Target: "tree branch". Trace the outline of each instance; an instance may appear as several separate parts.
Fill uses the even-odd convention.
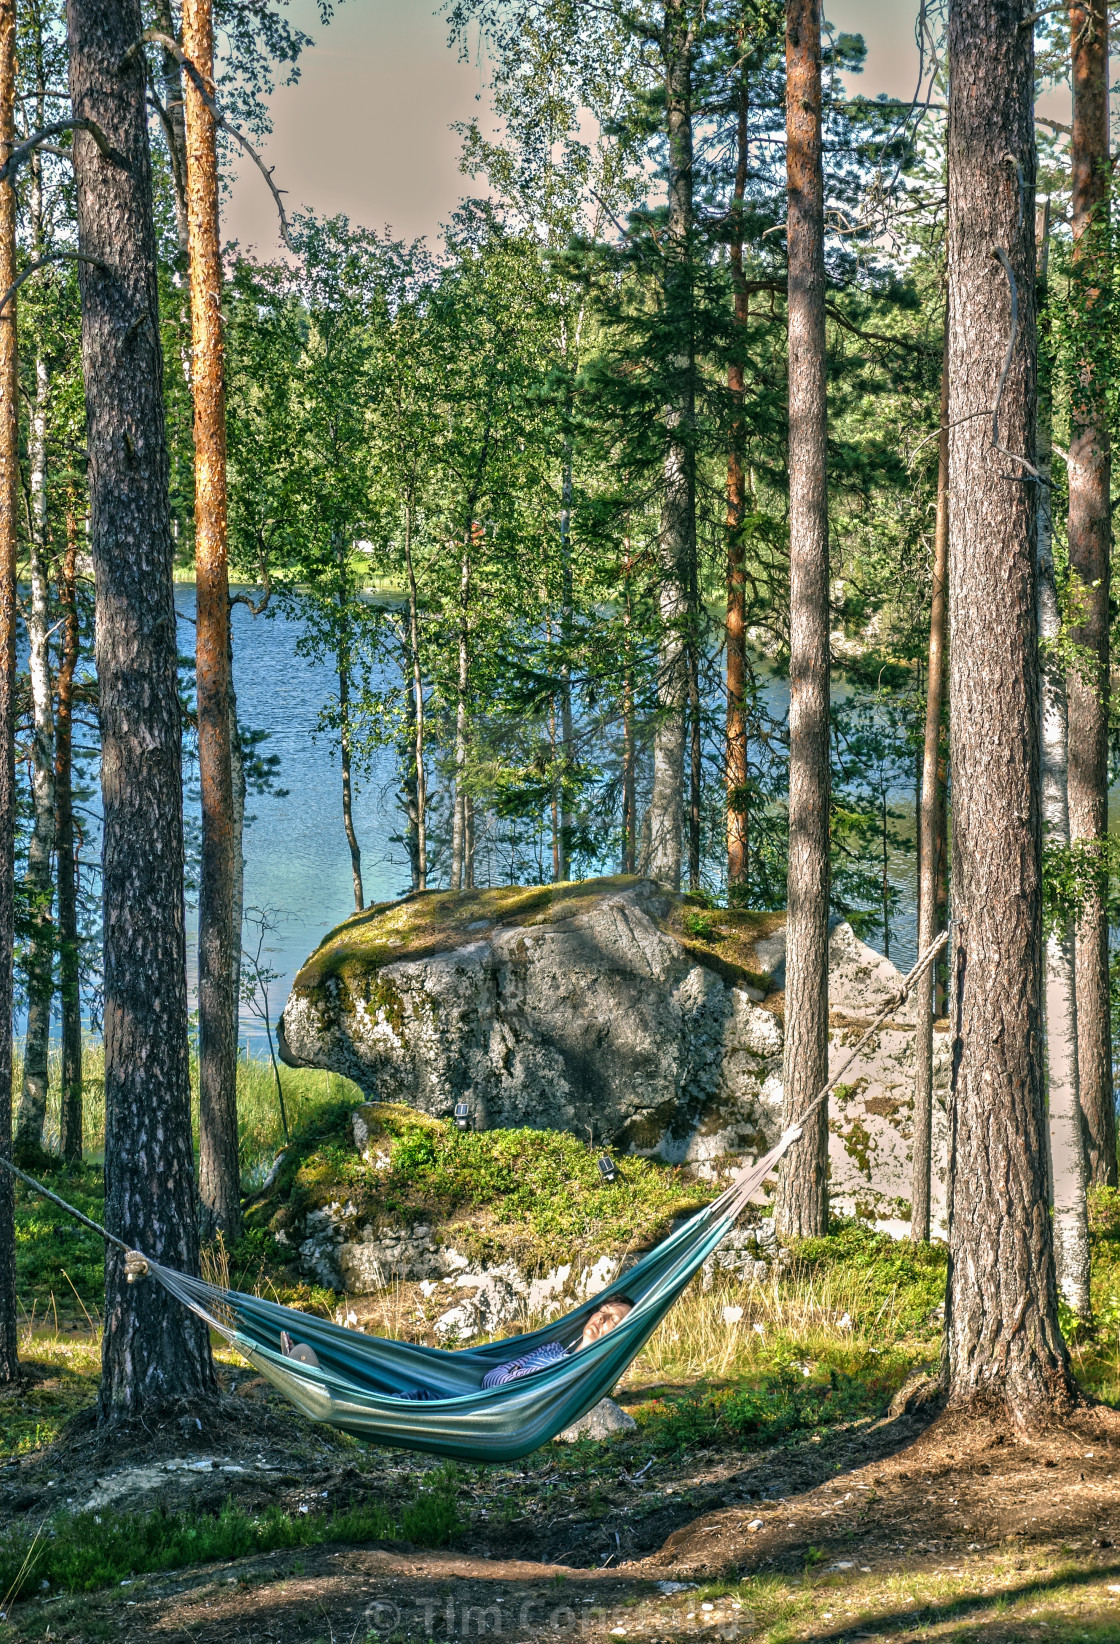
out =
[[[127,169],[127,163],[122,155],[112,147],[101,128],[95,121],[81,118],[70,118],[43,128],[15,148],[0,172],[0,183],[6,182],[32,153],[50,138],[66,131],[85,131],[92,136],[102,156]]]
[[[95,267],[107,277],[113,278],[111,269],[99,259],[81,252],[66,250],[59,250],[46,255],[32,263],[22,271],[0,299],[0,314],[26,281],[35,273],[52,264],[61,261],[83,262]]]
[[[173,37],[155,29],[148,29],[126,52],[119,66],[122,73],[147,43],[159,44],[176,59],[190,78],[218,128],[225,130],[243,149],[259,170],[271,192],[279,215],[281,239],[288,250],[294,250],[290,237],[287,217],[280,192],[274,182],[272,172],[243,133],[224,116],[216,104],[213,81],[208,83],[177,41]]]

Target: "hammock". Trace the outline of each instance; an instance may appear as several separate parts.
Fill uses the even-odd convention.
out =
[[[253,1296],[224,1290],[145,1259],[148,1272],[179,1302],[201,1317],[306,1416],[366,1439],[470,1461],[512,1461],[531,1453],[580,1418],[609,1393],[708,1256],[727,1235],[746,1202],[802,1131],[796,1127],[787,1131],[771,1151],[718,1198],[600,1292],[567,1315],[530,1333],[455,1352],[369,1336]],[[588,1316],[616,1296],[634,1304],[621,1323],[590,1346],[512,1382],[484,1390],[479,1386],[486,1372],[549,1342],[568,1349],[579,1341]],[[283,1330],[315,1350],[318,1366],[284,1356],[279,1343]],[[436,1395],[420,1402],[407,1396],[420,1386]]]
[[[739,1175],[726,1191],[595,1296],[570,1313],[533,1332],[454,1352],[373,1337],[241,1292],[226,1290],[166,1267],[129,1247],[0,1155],[0,1165],[124,1252],[130,1278],[147,1274],[218,1333],[307,1417],[363,1438],[457,1459],[485,1462],[520,1460],[581,1418],[609,1393],[701,1266],[731,1230],[744,1205],[802,1133],[802,1127],[947,940],[945,933],[929,948],[823,1090],[765,1157]],[[588,1316],[613,1298],[626,1298],[633,1308],[615,1328],[590,1345],[514,1381],[484,1390],[480,1384],[487,1371],[551,1342],[569,1350],[579,1342]],[[282,1331],[313,1348],[319,1362],[316,1366],[282,1354]],[[419,1387],[435,1395],[423,1400],[408,1397]]]

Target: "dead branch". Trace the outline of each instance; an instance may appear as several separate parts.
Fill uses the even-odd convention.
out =
[[[148,29],[126,52],[120,64],[120,72],[124,71],[147,43],[158,44],[173,56],[188,75],[218,128],[227,132],[242,148],[259,170],[271,192],[279,215],[281,240],[289,250],[294,250],[290,237],[287,217],[280,191],[273,180],[272,171],[243,133],[223,115],[216,103],[214,82],[206,80],[175,38],[155,29]]]
[[[6,163],[0,170],[0,183],[7,181],[27,158],[51,138],[67,131],[84,131],[91,135],[103,157],[128,169],[124,158],[109,142],[100,126],[94,121],[82,118],[70,118],[45,127],[14,148]]]
[[[112,271],[99,259],[78,251],[66,250],[58,250],[46,255],[30,264],[19,275],[0,299],[0,314],[24,284],[35,273],[52,264],[61,261],[83,262],[95,267],[107,277],[112,278]]]

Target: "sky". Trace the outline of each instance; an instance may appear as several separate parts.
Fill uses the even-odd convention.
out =
[[[459,139],[451,124],[485,114],[484,70],[477,61],[462,63],[447,43],[447,29],[430,0],[342,0],[329,27],[320,27],[313,0],[292,0],[290,18],[316,40],[303,57],[300,81],[277,89],[270,103],[274,132],[261,146],[291,209],[310,207],[321,215],[346,213],[354,223],[405,239],[437,235],[467,185],[458,168]],[[836,30],[864,34],[869,56],[858,89],[867,95],[913,96],[916,69],[913,13],[905,0],[827,0],[826,16]],[[225,215],[224,236],[267,258],[278,253],[275,210],[260,174],[244,162],[239,168]]]

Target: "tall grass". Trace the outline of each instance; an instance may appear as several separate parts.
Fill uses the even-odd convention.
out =
[[[268,1061],[242,1052],[237,1066],[237,1096],[241,1171],[248,1176],[271,1160],[284,1141],[273,1069]],[[349,1096],[360,1101],[359,1088],[340,1076],[320,1070],[281,1068],[280,1073],[290,1129],[294,1131],[321,1107]],[[83,1048],[83,1153],[87,1159],[100,1159],[103,1152],[105,1123],[104,1049],[100,1042],[89,1038]],[[44,1142],[49,1152],[59,1150],[61,1051],[56,1044],[49,1052],[49,1087]],[[198,1137],[197,1099],[198,1091],[197,1057],[191,1055],[192,1119],[196,1148]],[[14,1082],[22,1080],[21,1058],[16,1051]]]
[[[626,1375],[629,1383],[684,1382],[746,1378],[786,1366],[809,1372],[816,1363],[855,1363],[887,1354],[900,1337],[895,1291],[880,1295],[873,1272],[841,1266],[806,1272],[796,1268],[787,1276],[774,1276],[763,1282],[719,1283],[706,1291],[695,1282],[666,1316]]]

